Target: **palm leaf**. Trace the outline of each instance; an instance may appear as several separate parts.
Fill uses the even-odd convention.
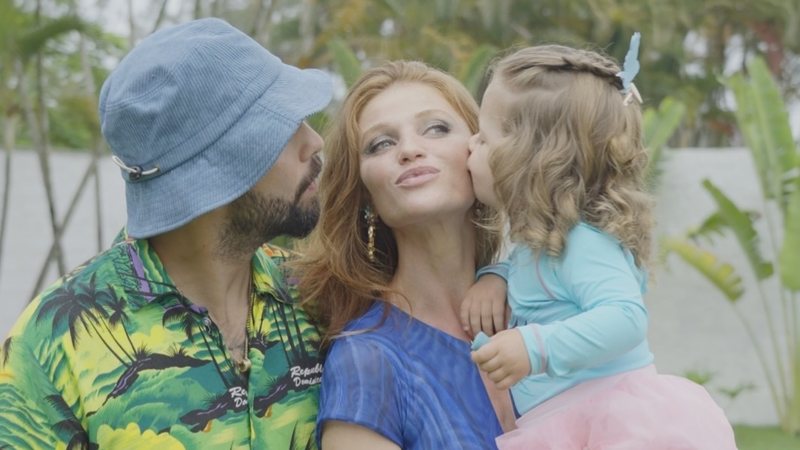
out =
[[[730,227],[747,257],[758,279],[763,279],[772,275],[774,271],[772,263],[764,260],[758,248],[758,235],[753,226],[752,218],[746,213],[740,210],[726,195],[709,180],[705,179],[702,184],[707,191],[711,194],[717,205],[721,219]]]
[[[459,72],[458,77],[469,91],[477,98],[480,93],[479,90],[481,86],[487,66],[493,57],[496,51],[494,46],[483,44],[473,51],[466,63]]]
[[[645,146],[649,152],[649,159],[645,174],[645,178],[649,186],[654,187],[660,175],[659,167],[663,154],[663,149],[669,139],[674,133],[682,121],[686,113],[686,106],[682,103],[670,97],[666,97],[661,103],[657,110],[649,108],[644,112],[643,117]]]
[[[747,65],[751,80],[751,85],[757,101],[755,105],[758,114],[757,118],[761,129],[768,139],[779,165],[773,175],[779,176],[795,167],[796,161],[795,146],[789,122],[788,113],[782,98],[780,90],[763,59],[754,57]]]
[[[800,251],[800,179],[798,179],[795,190],[789,197],[787,206],[785,219],[783,244],[780,253],[779,258],[781,270],[781,276],[784,286],[793,291],[800,290]]]
[[[759,58],[755,58],[747,64],[751,79],[747,80],[739,73],[727,79],[725,83],[732,90],[738,106],[735,111],[739,128],[756,164],[761,182],[768,198],[783,200],[783,189],[782,182],[784,175],[796,166],[795,146],[792,136],[787,113],[778,88],[763,60]]]
[[[719,261],[715,255],[694,245],[685,239],[673,238],[662,238],[661,243],[661,248],[665,256],[671,253],[675,253],[683,260],[698,271],[724,294],[728,300],[734,303],[741,297],[744,291],[741,278],[730,264]]]
[[[696,240],[703,238],[710,243],[715,235],[719,235],[723,234],[725,230],[730,228],[727,223],[719,211],[716,211],[708,216],[701,225],[690,230],[687,235],[688,239]],[[754,221],[761,216],[755,211],[742,211],[751,219],[749,220]]]
[[[75,16],[66,16],[52,20],[29,31],[19,37],[18,42],[20,53],[23,61],[28,59],[40,51],[48,41],[62,34],[73,31],[82,31],[85,27],[84,22]]]
[[[293,428],[290,440],[290,449],[293,450],[298,450],[301,448],[299,442],[297,442],[297,422],[295,422],[295,424]]]
[[[722,234],[727,227],[727,224],[718,210],[715,212],[708,216],[701,225],[689,231],[687,237],[693,240],[700,238],[704,238],[709,241],[711,241],[713,236],[716,235]]]
[[[13,344],[13,338],[14,337],[10,336],[4,341],[2,348],[2,363],[3,365],[7,364]]]
[[[344,80],[348,88],[358,79],[361,73],[361,64],[357,57],[350,47],[342,39],[333,39],[329,44],[329,49],[333,57],[334,65]]]
[[[310,434],[305,446],[304,450],[313,450],[317,448],[315,440],[315,434],[313,433],[311,434]]]
[[[62,418],[74,418],[74,413],[68,405],[62,396],[58,395],[49,395],[44,399],[49,403],[51,407],[57,411],[58,415]]]

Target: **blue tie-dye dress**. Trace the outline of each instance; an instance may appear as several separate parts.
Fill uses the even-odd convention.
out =
[[[502,431],[476,367],[470,359],[469,343],[412,318],[395,307],[390,307],[386,321],[381,324],[384,308],[378,301],[366,314],[350,323],[346,332],[365,331],[335,340],[326,359],[323,375],[318,426],[319,431],[325,421],[334,420],[360,425],[384,436],[406,450],[457,449],[484,450],[496,448],[495,439]]]

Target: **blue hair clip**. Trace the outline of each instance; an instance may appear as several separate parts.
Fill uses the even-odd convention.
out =
[[[642,103],[642,99],[636,87],[633,83],[633,78],[638,74],[640,67],[638,56],[641,36],[639,32],[635,32],[631,38],[630,45],[623,64],[623,70],[616,75],[622,80],[623,88],[621,92],[624,96],[624,105],[629,104],[632,99],[636,98],[639,103]]]

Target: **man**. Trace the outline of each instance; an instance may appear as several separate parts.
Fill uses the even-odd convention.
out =
[[[99,104],[102,131],[126,182],[127,237],[51,286],[31,303],[5,341],[0,360],[0,448],[119,448],[288,449],[313,447],[320,371],[318,330],[293,303],[294,289],[285,279],[279,265],[285,255],[260,245],[281,234],[300,236],[309,233],[319,215],[314,181],[320,169],[318,154],[323,140],[303,120],[328,105],[332,94],[331,82],[323,72],[287,66],[250,38],[219,19],[203,19],[160,31],[140,42],[102,85]]]

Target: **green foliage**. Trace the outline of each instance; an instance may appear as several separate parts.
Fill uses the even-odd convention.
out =
[[[789,435],[785,433],[778,427],[748,426],[744,425],[734,426],[734,432],[738,449],[741,450],[788,450],[800,448],[800,437]]]
[[[480,94],[479,90],[485,74],[485,70],[497,51],[496,48],[490,45],[481,45],[473,51],[469,58],[458,73],[458,77],[469,91],[478,99]]]
[[[739,397],[742,394],[746,392],[755,390],[756,386],[752,383],[742,383],[730,388],[718,388],[718,391],[727,397],[732,401]]]
[[[771,75],[762,59],[755,59],[748,64],[750,80],[745,80],[743,75],[737,74],[727,79],[727,84],[732,90],[739,106],[736,110],[736,118],[740,126],[740,130],[756,164],[763,188],[769,199],[780,199],[783,203],[785,191],[784,182],[788,180],[783,176],[798,165],[796,148],[792,136],[786,109],[777,86],[772,80]]]
[[[781,279],[784,285],[789,289],[793,291],[800,291],[800,182],[790,196],[786,210],[786,214],[783,245],[779,257],[779,264],[781,268]]]
[[[659,165],[663,156],[663,149],[669,139],[675,132],[686,114],[686,106],[672,97],[667,97],[659,104],[658,109],[648,108],[643,113],[643,127],[645,146],[649,152],[649,159],[645,177],[648,186],[652,189],[656,186],[661,175]]]
[[[741,247],[744,251],[752,267],[753,271],[760,280],[768,277],[773,274],[773,267],[771,263],[765,261],[758,248],[758,234],[754,228],[751,216],[742,211],[718,188],[710,181],[710,180],[706,179],[703,182],[703,187],[709,192],[716,203],[718,208],[714,216],[720,219],[720,224],[724,224],[728,228],[733,231]]]
[[[344,80],[348,89],[357,80],[361,73],[361,64],[357,57],[350,47],[341,38],[330,41],[329,46],[333,59],[335,67]]]
[[[683,376],[688,379],[702,386],[706,386],[714,377],[714,373],[706,371],[691,370],[684,373]]]
[[[72,31],[80,31],[84,29],[84,24],[79,18],[72,16],[68,16],[50,20],[39,26],[27,31],[18,38],[17,43],[20,53],[21,58],[25,61],[40,51],[50,41],[56,37]]]
[[[709,180],[704,180],[703,185],[715,202],[717,209],[686,237],[672,237],[661,240],[664,254],[674,253],[705,276],[733,304],[743,295],[741,279],[730,264],[721,261],[709,251],[697,247],[688,240],[730,232],[736,239],[758,284],[758,297],[763,304],[774,364],[769,363],[752,330],[751,318],[738,314],[756,349],[782,429],[793,434],[800,434],[800,319],[798,315],[800,283],[800,161],[800,153],[792,138],[785,108],[777,87],[763,61],[756,58],[746,64],[750,76],[734,75],[725,81],[734,94],[738,107],[736,113],[738,123],[754,161],[763,198],[764,214],[766,221],[764,241],[771,243],[772,262],[762,254],[759,244],[760,238],[753,221],[758,217],[742,210],[723,192]],[[777,288],[780,299],[766,298],[764,286],[767,282]],[[772,317],[772,308],[778,308],[778,323]],[[785,336],[785,345],[778,340],[777,335]],[[773,277],[777,269],[781,277]]]
[[[91,147],[99,132],[99,123],[95,99],[82,96],[67,96],[59,99],[57,106],[49,110],[50,135],[53,145],[77,149],[86,149]]]
[[[728,300],[735,303],[742,295],[744,291],[741,278],[736,272],[732,265],[721,261],[712,253],[697,246],[686,240],[678,238],[662,238],[661,243],[661,248],[666,254],[675,253],[702,274],[725,295]]]

